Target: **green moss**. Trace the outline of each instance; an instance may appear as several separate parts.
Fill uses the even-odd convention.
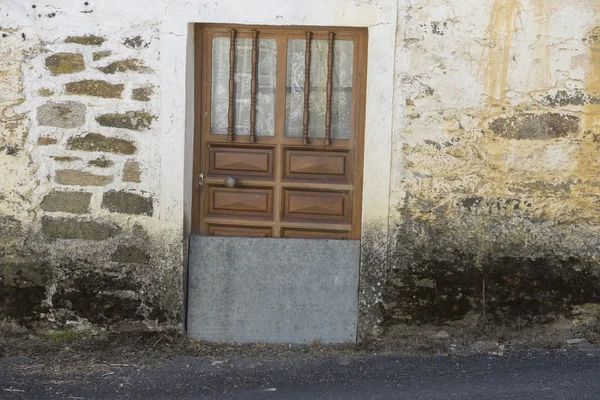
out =
[[[121,232],[120,228],[112,224],[89,220],[80,220],[60,218],[53,218],[46,216],[42,218],[42,230],[45,235],[52,240],[61,239],[79,239],[101,241],[115,236]]]
[[[46,58],[45,63],[46,67],[54,74],[69,74],[85,70],[85,64],[84,59],[82,55],[78,53],[56,53]]]
[[[100,80],[81,80],[83,81],[70,82],[65,85],[66,93],[76,95],[92,96],[106,98],[121,98],[121,95],[124,89],[124,84],[113,84]]]
[[[108,152],[110,153],[125,154],[129,155],[135,153],[137,149],[135,145],[132,141],[116,138],[103,136],[103,135],[95,133],[89,133],[84,136],[76,136],[69,139],[67,143],[67,147],[72,150]]]
[[[60,162],[72,162],[78,160],[79,160],[79,158],[70,156],[54,156],[52,157],[55,161]]]
[[[45,332],[44,336],[50,343],[55,344],[62,344],[74,341],[82,338],[83,334],[79,331],[72,328],[65,328],[60,330]]]
[[[151,123],[156,117],[145,111],[131,111],[121,114],[104,114],[96,118],[96,121],[102,126],[133,130],[140,131],[150,128]]]
[[[89,165],[101,168],[106,168],[110,167],[114,165],[114,162],[105,158],[102,157],[89,161],[88,164]]]
[[[154,93],[153,87],[151,86],[143,86],[145,87],[134,88],[132,91],[132,98],[133,100],[142,101],[149,101]]]
[[[84,36],[69,36],[65,41],[65,43],[72,43],[85,45],[98,46],[104,43],[106,39],[105,38],[94,35],[86,35]]]
[[[136,72],[149,72],[152,70],[145,66],[141,60],[133,58],[128,59],[116,61],[112,63],[105,67],[97,68],[101,71],[106,74],[114,74],[118,72],[127,72],[131,71]]]
[[[38,94],[43,97],[49,97],[53,95],[54,93],[55,92],[50,89],[44,88],[42,88],[38,90]]]
[[[107,57],[111,55],[111,51],[105,50],[107,51],[101,51],[95,52],[92,54],[93,58],[93,61],[97,61]]]

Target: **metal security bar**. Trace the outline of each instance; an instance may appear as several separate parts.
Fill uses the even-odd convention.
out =
[[[234,106],[235,98],[234,100],[235,80],[234,76],[235,70],[235,58],[236,36],[236,30],[232,29],[230,31],[230,53],[229,57],[230,61],[229,78],[229,98],[228,121],[228,133],[227,140],[232,141],[234,140]]]
[[[328,63],[327,92],[326,115],[325,122],[326,126],[325,137],[325,144],[326,146],[331,144],[331,138],[330,140],[331,132],[332,108],[333,77],[334,45],[334,33],[330,32],[329,34]]]
[[[306,32],[305,62],[305,69],[304,92],[304,104],[303,127],[303,144],[305,145],[309,143],[308,135],[309,127],[309,108],[310,86],[310,76],[311,54],[311,42],[312,32]]]

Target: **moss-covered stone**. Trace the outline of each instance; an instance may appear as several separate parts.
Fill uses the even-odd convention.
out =
[[[125,39],[123,43],[126,46],[135,49],[144,48],[148,47],[149,43],[144,41],[141,36],[137,35],[139,36],[130,37]]]
[[[116,61],[104,67],[98,68],[101,71],[106,74],[114,74],[118,72],[141,72],[143,73],[152,71],[151,69],[144,65],[144,64],[141,60],[133,58],[128,59]]]
[[[140,183],[142,179],[140,178],[141,174],[140,165],[137,161],[133,160],[128,160],[125,164],[123,171],[123,182],[131,182]]]
[[[85,70],[85,64],[84,59],[82,55],[78,53],[56,53],[46,58],[45,62],[46,68],[54,74],[70,74],[78,72]]]
[[[75,170],[56,170],[55,182],[61,184],[65,185],[88,186],[105,186],[113,181],[113,177],[104,175],[98,175],[83,171]]]
[[[23,229],[22,222],[12,216],[0,216],[0,245],[4,241],[9,241],[13,237],[18,237],[22,235]]]
[[[57,143],[57,139],[56,138],[46,137],[39,137],[38,140],[38,145],[42,146],[46,146],[55,144]]]
[[[124,84],[113,84],[100,80],[81,80],[83,81],[70,82],[65,85],[66,93],[68,94],[100,97],[105,98],[120,98],[124,89]]]
[[[48,126],[60,128],[76,128],[82,126],[85,122],[85,118],[86,106],[81,103],[69,101],[65,102],[49,102],[38,107],[37,114],[38,124],[42,126]]]
[[[87,35],[83,36],[68,36],[64,43],[72,43],[84,45],[97,46],[102,45],[106,39],[102,37],[94,35]]]
[[[88,165],[89,165],[101,168],[106,168],[110,167],[114,165],[114,162],[103,157],[101,157],[96,159],[88,161]]]
[[[62,308],[70,311],[94,324],[102,325],[106,325],[121,321],[134,320],[144,320],[143,312],[140,312],[141,300],[111,293],[103,293],[96,290],[86,291],[72,290],[58,290],[51,299],[56,308]]]
[[[132,91],[132,99],[138,101],[147,101],[151,100],[151,96],[154,94],[154,90],[152,86],[143,86],[145,87],[134,88]]]
[[[509,139],[528,140],[545,140],[564,137],[579,131],[580,121],[579,117],[558,113],[545,113],[541,114],[525,113],[518,113],[515,115],[497,118],[489,125],[489,129],[497,135]]]
[[[152,198],[143,196],[138,194],[124,191],[109,191],[104,194],[101,207],[115,213],[152,216],[153,212],[153,202]]]
[[[150,258],[146,252],[138,247],[134,246],[119,246],[115,252],[111,256],[111,260],[115,262],[124,263],[131,263],[146,264],[149,262]]]
[[[42,218],[42,233],[52,240],[61,239],[79,239],[101,241],[117,235],[121,232],[120,228],[113,224],[96,221],[86,220],[79,220],[60,218],[53,218],[46,216]]]
[[[46,88],[42,88],[38,90],[38,94],[43,97],[49,97],[53,95],[54,93],[54,91],[50,89]]]
[[[69,149],[76,150],[98,152],[106,152],[120,154],[125,154],[127,155],[135,153],[137,149],[135,145],[132,141],[110,137],[95,133],[89,133],[83,136],[79,136],[71,137],[66,144]]]
[[[60,162],[71,162],[79,160],[79,158],[78,157],[68,156],[54,156],[52,157],[55,161]]]
[[[100,51],[92,53],[93,61],[97,61],[107,57],[111,55],[112,54],[111,51],[107,50],[103,50],[105,51]]]
[[[152,121],[156,119],[156,117],[145,111],[130,111],[125,113],[114,113],[101,115],[95,119],[101,126],[118,128],[132,130],[141,131],[150,128]]]
[[[92,194],[88,192],[78,192],[54,190],[45,196],[41,204],[41,208],[45,211],[52,212],[64,212],[78,214],[83,214],[88,212]]]

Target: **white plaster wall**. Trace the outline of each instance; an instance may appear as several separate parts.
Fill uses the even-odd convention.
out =
[[[369,27],[369,54],[364,205],[365,221],[384,223],[387,217],[388,180],[391,119],[394,41],[396,26],[396,6],[394,1],[321,1],[197,1],[175,0],[160,2],[145,0],[126,2],[111,0],[96,3],[92,0],[87,7],[82,2],[71,0],[44,1],[26,0],[22,1],[11,0],[3,7],[3,26],[30,27],[32,34],[50,50],[66,50],[79,45],[59,44],[64,37],[70,35],[96,34],[117,42],[130,33],[145,32],[145,36],[155,36],[154,45],[148,52],[156,61],[151,61],[149,66],[155,70],[160,82],[160,104],[150,104],[151,111],[160,117],[159,147],[149,144],[148,153],[155,153],[149,164],[156,168],[146,181],[148,191],[159,192],[159,225],[154,228],[175,237],[182,237],[183,215],[189,212],[189,188],[190,177],[186,177],[192,163],[189,155],[193,126],[193,106],[191,89],[193,81],[193,31],[190,26],[195,23],[230,23],[253,24],[342,26]],[[27,66],[25,91],[27,101],[22,110],[30,112],[30,118],[35,119],[34,109],[44,101],[33,93],[41,87],[56,88],[36,80],[36,71],[42,70],[43,55]],[[32,130],[29,140],[30,151],[35,152],[33,143],[46,129],[38,128]],[[54,85],[60,85],[73,77],[66,76],[57,78]],[[106,103],[106,111],[110,110],[111,101],[94,100],[96,105]],[[40,180],[47,173],[42,166],[37,174]],[[110,59],[115,60],[126,55],[114,53]],[[109,82],[116,77],[106,76]],[[89,131],[95,127],[87,125]],[[158,24],[159,32],[154,31]]]
[[[173,0],[158,2],[151,0],[122,1],[118,0],[90,1],[70,0],[4,0],[0,5],[0,26],[5,29],[20,29],[30,46],[39,46],[22,65],[22,96],[26,99],[16,110],[27,116],[31,125],[24,144],[35,170],[33,194],[28,208],[38,217],[44,216],[38,207],[46,194],[58,185],[54,181],[55,170],[60,166],[50,158],[64,149],[65,141],[75,132],[38,126],[36,122],[36,108],[48,101],[37,92],[43,88],[55,91],[52,101],[74,100],[86,104],[88,111],[87,123],[76,133],[99,132],[126,139],[134,136],[139,149],[136,157],[142,165],[142,183],[124,183],[119,179],[105,187],[85,187],[93,193],[91,218],[113,221],[130,230],[139,225],[143,226],[157,246],[166,249],[159,281],[185,263],[187,235],[190,229],[194,127],[194,23],[229,23],[271,25],[348,26],[369,28],[364,178],[363,237],[375,238],[379,266],[384,270],[388,227],[392,126],[392,109],[397,13],[397,1],[371,0],[249,0],[209,1]],[[51,80],[43,62],[50,53],[75,51],[84,54],[86,64],[96,67],[127,58],[138,57],[154,71],[150,74],[103,75],[90,68],[74,75],[53,76]],[[110,214],[100,207],[103,191],[132,189],[154,198],[154,213],[152,217]],[[99,126],[93,117],[108,112],[120,112],[143,109],[159,117],[147,132],[131,132]],[[111,83],[121,83],[125,77],[126,89],[123,98],[118,100],[65,95],[62,90],[66,82],[84,79],[101,79]],[[119,176],[126,156],[112,156],[119,164],[103,171],[85,165],[100,154],[70,151],[69,155],[80,157],[73,165],[76,169]],[[150,83],[157,88],[151,102],[140,105],[129,99],[133,87]],[[108,39],[101,49],[75,44],[64,43],[65,37],[70,36],[98,35]],[[131,52],[122,46],[124,38],[138,36],[151,45]],[[110,48],[113,54],[101,62],[92,64],[92,51]],[[41,136],[58,138],[57,145],[37,146],[37,140]],[[57,254],[68,254],[69,246],[52,249]],[[368,291],[379,292],[376,284]]]
[[[12,110],[27,116],[32,122],[25,144],[31,163],[19,167],[23,174],[35,173],[30,211],[35,212],[42,197],[50,188],[55,165],[47,157],[52,148],[42,150],[35,144],[38,136],[58,134],[51,129],[35,125],[35,108],[46,101],[36,94],[41,87],[59,90],[66,77],[58,77],[50,83],[44,81],[44,55],[38,52],[78,49],[90,57],[89,50],[62,42],[66,36],[93,34],[105,37],[114,49],[126,37],[140,34],[152,43],[143,53],[143,58],[154,71],[152,78],[160,94],[143,107],[160,117],[150,132],[138,134],[145,177],[135,188],[151,194],[156,202],[154,217],[110,217],[96,206],[98,216],[124,219],[123,224],[141,223],[159,241],[176,245],[178,267],[185,261],[184,241],[189,228],[191,210],[192,148],[194,129],[194,50],[193,23],[222,23],[369,27],[369,45],[367,79],[363,219],[364,252],[375,267],[373,278],[362,282],[362,306],[368,308],[381,301],[389,248],[408,238],[389,237],[389,227],[405,219],[407,213],[418,213],[425,225],[439,216],[419,208],[454,207],[459,196],[514,195],[509,184],[535,179],[556,182],[584,178],[592,182],[575,188],[580,197],[570,203],[544,197],[540,202],[536,217],[583,215],[596,225],[595,208],[588,205],[590,195],[597,195],[595,178],[600,170],[595,145],[583,137],[583,124],[590,131],[600,126],[597,105],[565,106],[560,112],[581,116],[582,135],[548,142],[503,140],[493,136],[486,127],[493,118],[517,112],[549,112],[540,99],[559,90],[598,91],[599,78],[593,66],[594,52],[586,38],[600,22],[600,0],[575,0],[568,2],[541,0],[236,0],[221,1],[187,0],[88,1],[86,6],[82,0],[3,0],[0,4],[0,26],[4,29],[19,29],[25,36],[21,45],[23,78],[10,99],[26,99]],[[110,100],[96,99],[88,104],[95,113],[127,108]],[[20,172],[13,177],[4,177],[3,185],[21,184]],[[115,52],[107,62],[132,55],[123,49]],[[143,81],[132,73],[128,87]],[[94,121],[88,121],[86,131],[97,129]],[[129,188],[116,182],[111,189]]]

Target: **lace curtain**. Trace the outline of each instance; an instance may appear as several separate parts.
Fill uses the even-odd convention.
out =
[[[275,39],[259,39],[257,44],[258,52],[256,114],[256,136],[274,136],[275,128],[275,98],[276,76],[277,43]],[[229,96],[229,61],[230,39],[226,37],[214,37],[212,45],[212,67],[211,132],[217,134],[227,134],[228,126]],[[250,129],[251,83],[252,59],[252,39],[248,38],[236,38],[234,79],[235,85],[234,123],[235,135],[249,135]]]
[[[349,139],[351,124],[353,65],[354,53],[353,41],[334,40],[334,51],[332,113],[331,139]],[[275,39],[258,39],[257,97],[256,102],[257,117],[256,128],[256,136],[275,136],[275,95],[277,64],[277,43]],[[302,137],[303,127],[304,99],[305,40],[292,39],[288,41],[287,60],[285,137]],[[212,46],[211,132],[215,134],[226,134],[228,129],[229,93],[229,48],[230,39],[226,37],[214,37]],[[328,40],[311,40],[311,63],[310,72],[311,82],[309,112],[309,138],[325,138],[325,128],[328,48]],[[248,38],[237,38],[236,42],[235,55],[235,86],[234,123],[236,135],[249,135],[250,123],[252,40]]]
[[[350,139],[353,62],[353,41],[334,40],[334,49],[331,139]],[[291,39],[288,41],[287,62],[286,107],[286,124],[285,133],[286,137],[302,137],[303,131],[304,99],[305,67],[305,40]],[[311,47],[310,86],[309,105],[309,138],[325,138],[325,125],[328,55],[328,40],[311,40]]]

